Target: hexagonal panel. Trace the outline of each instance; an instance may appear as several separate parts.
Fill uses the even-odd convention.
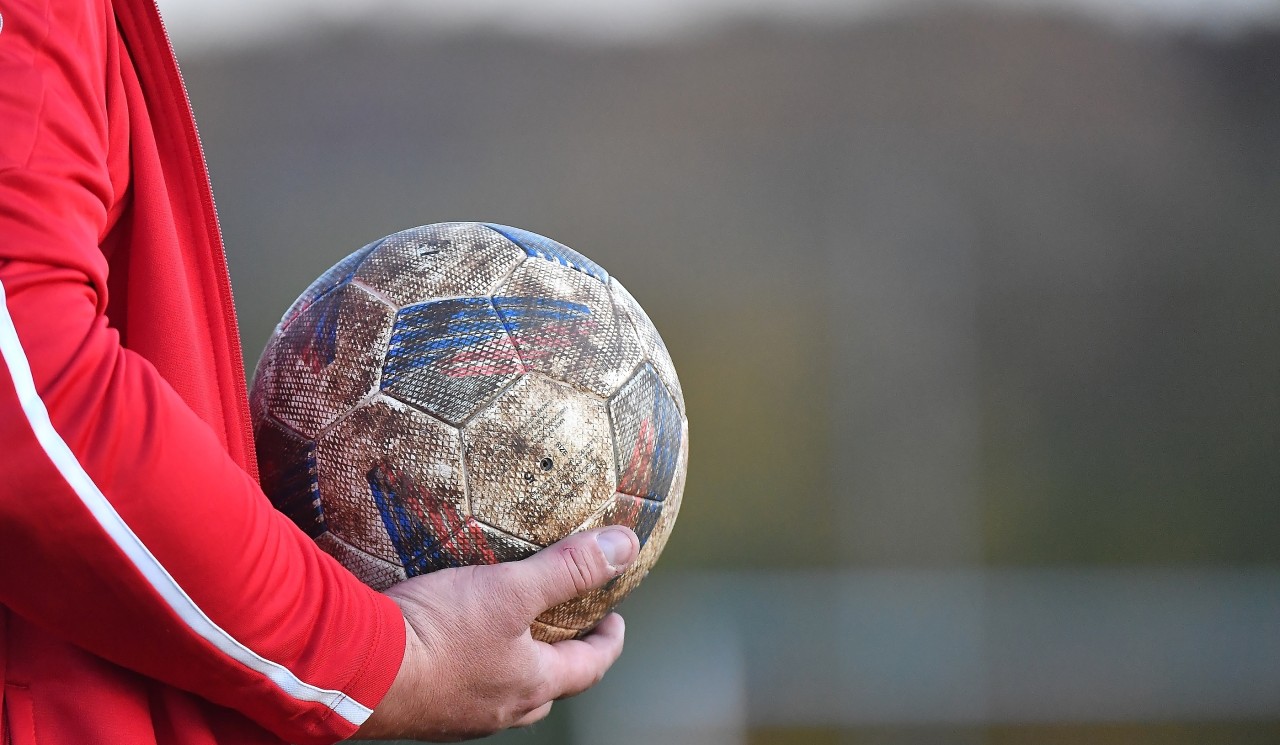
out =
[[[585,274],[547,261],[528,261],[520,266],[495,292],[493,303],[515,342],[520,358],[528,369],[542,372],[555,379],[607,396],[617,390],[641,358],[639,340],[630,325],[616,312],[606,286]]]
[[[534,626],[534,636],[549,642],[572,638],[591,628],[624,599],[647,575],[664,549],[678,515],[684,489],[688,455],[686,431],[681,439],[682,443],[674,480],[668,498],[662,503],[640,500],[643,504],[637,506],[629,495],[620,495],[580,529],[585,530],[607,524],[626,524],[634,517],[637,526],[643,530],[653,520],[636,561],[621,575],[604,587],[548,610],[539,616]],[[655,520],[651,516],[651,505],[661,505]]]
[[[615,463],[618,475],[618,491],[637,496],[660,501],[666,498],[672,486],[682,446],[683,419],[665,386],[660,381],[653,365],[647,361],[608,403],[614,435]]]
[[[354,285],[344,284],[318,298],[273,337],[259,371],[263,379],[254,385],[263,392],[257,398],[270,413],[304,436],[314,437],[340,415],[376,389],[393,317],[392,309]]]
[[[615,278],[610,281],[610,291],[622,315],[626,318],[638,335],[644,356],[654,365],[659,377],[668,388],[677,407],[683,416],[685,412],[685,404],[680,383],[668,351],[655,326],[635,299]]]
[[[560,539],[609,500],[614,488],[613,456],[605,404],[570,387],[536,374],[525,375],[463,428],[464,458],[471,508],[475,518],[541,547]]]
[[[381,591],[407,578],[404,569],[397,564],[385,561],[357,549],[331,533],[326,532],[315,539],[320,548],[333,557],[363,582],[376,590]]]
[[[330,531],[354,547],[386,561],[402,565],[410,576],[428,570],[429,552],[465,523],[465,499],[462,487],[460,436],[457,430],[397,400],[379,396],[340,419],[318,443],[316,458],[325,518]]]
[[[478,223],[444,223],[413,228],[390,235],[361,263],[354,277],[401,306],[447,297],[487,295],[495,283],[507,275],[526,258],[525,252],[499,234]]]
[[[586,274],[603,283],[608,283],[610,277],[604,269],[578,252],[558,242],[541,235],[520,229],[498,224],[486,223],[486,226],[499,233],[517,245],[530,256],[553,262]]]
[[[270,416],[263,416],[255,423],[254,434],[262,488],[275,507],[291,519],[305,532],[314,539],[325,530],[316,475],[315,444],[292,431]]]
[[[525,371],[500,318],[487,298],[457,298],[408,306],[397,313],[380,382],[384,392],[416,406],[453,424],[459,424],[491,399],[496,392]]]

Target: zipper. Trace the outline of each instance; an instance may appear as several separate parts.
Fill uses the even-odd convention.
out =
[[[236,396],[235,407],[238,413],[240,429],[239,433],[228,433],[229,439],[236,434],[240,435],[245,470],[257,481],[258,477],[256,458],[251,434],[252,426],[247,406],[248,390],[241,343],[224,241],[218,219],[216,202],[213,194],[210,174],[187,86],[181,72],[175,49],[159,8],[159,0],[153,0],[154,21],[163,36],[168,53],[171,77],[175,78],[185,106],[186,119],[191,127],[196,155],[200,166],[196,178],[205,219],[205,227],[214,249],[211,253],[214,261],[223,313],[224,330],[232,359],[230,361]]]

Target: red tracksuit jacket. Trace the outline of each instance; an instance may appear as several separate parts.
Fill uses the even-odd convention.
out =
[[[404,650],[404,623],[394,603],[360,584],[271,507],[256,483],[241,357],[226,267],[202,155],[183,86],[152,0],[0,0],[0,680],[0,740],[4,745],[120,743],[329,743],[351,734],[391,686]]]

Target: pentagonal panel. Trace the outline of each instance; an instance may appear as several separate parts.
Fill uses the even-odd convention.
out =
[[[476,518],[522,539],[544,546],[571,532],[609,499],[614,487],[613,456],[605,404],[570,387],[532,373],[520,379],[463,428],[464,458],[472,512]]]
[[[636,560],[625,572],[605,586],[548,610],[539,616],[533,628],[535,637],[551,642],[572,638],[590,629],[623,600],[649,573],[665,546],[675,522],[683,496],[688,455],[686,431],[681,439],[682,444],[674,481],[667,499],[660,503],[642,500],[640,505],[628,501],[636,498],[621,494],[607,507],[580,528],[584,530],[607,524],[625,524],[635,514],[636,525],[643,529],[651,518],[646,510],[659,509],[651,527],[642,539],[642,547]]]
[[[490,228],[500,233],[518,246],[530,256],[553,262],[586,274],[603,283],[608,283],[609,277],[603,268],[576,251],[558,242],[535,233],[507,226],[495,224],[485,224]]]
[[[344,417],[318,442],[317,464],[325,517],[329,530],[352,546],[387,561],[402,565],[410,576],[427,570],[429,552],[464,524],[465,506],[461,478],[460,438],[457,430],[401,402],[381,396]]]
[[[263,383],[265,407],[273,415],[304,436],[313,437],[340,415],[376,389],[393,317],[392,309],[349,282],[318,298],[273,337],[271,353],[263,359],[266,379]]]
[[[446,540],[428,553],[425,571],[480,564],[491,564],[522,559],[534,553],[538,547],[483,524],[470,518]]]
[[[410,229],[388,236],[361,264],[354,277],[400,306],[446,297],[487,295],[493,286],[526,258],[525,252],[499,234],[478,223],[444,223]]]
[[[315,539],[318,546],[333,557],[363,582],[376,590],[381,591],[405,579],[406,574],[400,565],[379,559],[352,546],[327,531]]]
[[[278,352],[278,339],[285,328],[289,326],[316,301],[349,282],[356,268],[366,255],[377,246],[380,241],[375,241],[344,258],[313,282],[294,302],[277,325],[270,340],[264,349],[257,363],[250,395],[251,412],[255,421],[264,414],[269,402],[270,393],[275,387],[274,360]]]
[[[528,261],[520,266],[496,291],[492,301],[513,338],[520,357],[527,368],[605,396],[615,392],[641,358],[639,342],[633,329],[616,311],[606,286],[585,274],[547,261]]]
[[[646,362],[609,402],[609,412],[614,434],[615,462],[618,475],[618,491],[658,501],[664,500],[670,492],[681,452],[683,432],[683,418],[651,363]]]
[[[315,444],[293,432],[268,415],[257,419],[254,434],[262,488],[275,507],[291,519],[310,536],[314,538],[324,532],[325,528],[316,476]]]
[[[419,407],[451,423],[459,424],[491,399],[496,392],[524,371],[502,322],[487,298],[456,298],[408,306],[397,313],[382,374],[382,389],[388,394]]]
[[[627,319],[638,335],[644,356],[653,363],[659,377],[668,388],[675,403],[682,415],[685,413],[685,404],[680,383],[668,351],[655,326],[632,295],[615,279],[610,280],[610,290],[620,312]]]

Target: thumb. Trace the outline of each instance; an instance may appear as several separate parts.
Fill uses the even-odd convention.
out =
[[[521,561],[511,564],[516,570],[515,581],[525,588],[530,603],[537,606],[530,609],[535,615],[604,585],[624,571],[635,559],[639,552],[639,540],[631,529],[621,526],[608,526],[574,534]]]

